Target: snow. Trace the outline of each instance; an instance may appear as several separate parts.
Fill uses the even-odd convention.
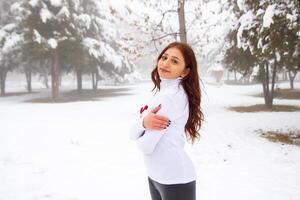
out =
[[[99,58],[103,55],[102,50],[100,47],[100,45],[101,45],[99,41],[93,38],[88,37],[84,37],[82,42],[84,46],[85,46],[87,50],[88,49],[89,54],[95,58]]]
[[[52,49],[56,49],[56,48],[58,44],[56,39],[52,38],[51,37],[48,41],[48,43]]]
[[[102,98],[96,101],[51,104],[29,103],[24,103],[23,100],[51,95],[50,90],[39,89],[40,83],[34,81],[33,88],[40,93],[0,98],[1,121],[0,142],[0,199],[26,200],[62,200],[69,199],[86,200],[106,199],[115,200],[125,199],[136,200],[150,200],[146,172],[141,153],[137,149],[134,143],[128,139],[129,121],[150,96],[148,92],[152,89],[152,84],[148,82],[124,86],[104,86],[100,89],[130,89],[125,95]],[[263,103],[263,98],[247,96],[261,91],[261,85],[239,86],[231,86],[227,85],[217,86],[205,84],[203,95],[203,109],[205,116],[205,121],[200,133],[203,137],[193,146],[187,145],[187,150],[194,161],[197,173],[197,199],[202,200],[264,200],[268,199],[277,200],[298,200],[300,195],[300,147],[270,142],[253,132],[257,129],[270,130],[300,128],[299,120],[300,112],[282,112],[238,113],[225,110],[227,106],[247,105],[259,103]],[[11,82],[8,76],[7,91],[24,91],[24,80],[17,82]],[[285,100],[275,99],[275,104],[287,104],[300,106],[299,100]],[[63,82],[62,91],[73,89],[76,79],[71,82]],[[89,87],[91,82],[84,82],[84,87]],[[280,87],[288,87],[288,83],[281,83]],[[300,83],[296,82],[295,87],[300,89]]]
[[[37,42],[37,43],[41,44],[42,40],[42,37],[36,29],[34,29],[33,32],[33,41]]]
[[[43,23],[44,23],[48,22],[46,21],[52,18],[52,13],[46,8],[42,8],[40,12],[40,16]]]
[[[241,16],[239,20],[240,24],[240,27],[238,28],[237,37],[237,44],[238,48],[242,48],[241,47],[245,50],[248,46],[245,42],[245,40],[242,35],[244,30],[248,30],[254,26],[256,24],[253,21],[255,17],[252,11],[248,11],[248,12]]]
[[[281,59],[280,53],[277,51],[276,50],[275,54],[277,62],[279,62]]]
[[[113,62],[112,63],[114,64],[115,68],[121,69],[122,65],[122,61],[123,57],[120,55],[114,54],[113,57]]]
[[[10,23],[5,25],[2,27],[3,30],[9,32],[13,31],[16,27],[16,24],[14,23]]]
[[[265,13],[265,10],[264,10],[260,8],[257,10],[256,16],[260,16],[260,15]]]
[[[4,39],[4,38],[7,34],[5,33],[7,32],[2,29],[4,28],[1,29],[0,27],[0,41]]]
[[[288,20],[289,19],[290,22],[296,22],[297,18],[297,16],[296,15],[292,15],[288,13],[286,16]]]
[[[84,27],[85,28],[89,29],[91,24],[91,17],[87,14],[80,14],[78,17],[78,19],[82,24]]]
[[[39,0],[30,0],[29,3],[32,7],[36,7],[38,3]]]
[[[4,44],[2,48],[2,52],[5,53],[9,52],[9,51],[13,50],[18,47],[18,44],[23,41],[24,41],[23,35],[17,34],[13,32],[13,33],[9,34],[11,35],[6,36],[6,38]]]
[[[88,50],[90,55],[96,58],[100,58],[103,59],[104,62],[108,62],[113,64],[116,69],[120,69],[122,66],[122,61],[123,57],[120,55],[118,55],[114,49],[110,47],[110,45],[102,41],[97,40],[92,38],[87,37],[85,38],[84,38],[82,42],[86,49],[87,48]]]
[[[57,17],[64,16],[68,18],[69,16],[70,18],[70,13],[68,9],[68,7],[67,9],[64,5],[60,10],[57,15]]]
[[[254,67],[250,77],[251,79],[252,81],[253,79],[253,78],[259,74],[259,66],[258,65]]]
[[[21,5],[21,2],[16,2],[12,4],[10,8],[11,11],[14,12],[20,12],[24,11],[24,10]]]
[[[263,46],[263,38],[259,38],[257,45],[257,48],[262,48]]]
[[[55,7],[61,7],[62,5],[62,0],[50,0],[51,5]]]
[[[271,27],[269,26],[273,23],[273,19],[272,19],[275,14],[275,10],[276,6],[274,3],[273,5],[269,5],[267,8],[263,17],[263,27],[268,28],[266,27]]]
[[[245,0],[237,0],[237,4],[240,10],[245,11],[246,11],[245,4]]]

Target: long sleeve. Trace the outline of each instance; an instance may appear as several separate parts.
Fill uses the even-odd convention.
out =
[[[143,126],[143,116],[136,116],[133,122],[132,123],[129,133],[129,136],[131,140],[136,140],[141,136],[144,134],[145,130],[145,128]]]
[[[166,117],[172,121],[176,120],[178,118],[183,114],[183,110],[184,110],[183,106],[185,102],[182,95],[178,94],[168,94],[158,98],[154,106],[161,104],[161,109],[156,113],[159,115],[165,116]],[[140,150],[145,154],[151,154],[154,150],[157,144],[163,136],[167,130],[169,128],[167,127],[166,129],[160,130],[159,131],[155,130],[146,129],[144,134],[141,136],[137,138],[137,145]]]

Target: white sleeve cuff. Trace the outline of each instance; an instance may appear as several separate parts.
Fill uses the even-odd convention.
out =
[[[145,128],[143,125],[143,120],[144,116],[140,117],[137,117],[137,118],[134,123],[133,123],[131,128],[130,131],[130,139],[135,140],[136,140],[143,135],[146,129]]]

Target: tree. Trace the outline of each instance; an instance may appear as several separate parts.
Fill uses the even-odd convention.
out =
[[[290,82],[290,88],[294,90],[294,80],[297,74],[300,70],[300,2],[298,1],[294,1],[296,2],[292,2],[292,6],[288,7],[289,11],[289,13],[296,13],[293,15],[288,15],[287,18],[287,28],[289,29],[284,30],[285,32],[284,37],[285,35],[285,46],[282,59],[281,58],[281,63],[288,72],[288,74]]]
[[[30,1],[22,0],[19,4],[14,6],[18,11],[16,17],[20,19],[18,25],[19,29],[23,31],[26,39],[22,46],[24,61],[40,63],[48,63],[50,60],[52,91],[52,97],[55,101],[58,98],[60,78],[63,72],[69,72],[73,70],[76,72],[78,90],[82,90],[82,75],[85,73],[97,72],[101,62],[104,63],[108,62],[114,64],[107,70],[115,72],[120,77],[132,72],[132,66],[129,62],[120,61],[115,57],[120,57],[121,51],[115,50],[117,47],[113,42],[116,38],[116,34],[112,27],[109,13],[101,12],[103,2],[94,0],[82,1],[84,0],[63,0],[59,1],[51,0],[40,0]],[[40,66],[40,68],[35,70],[40,73],[45,71],[44,66]],[[119,70],[120,67],[126,68],[126,70]],[[121,57],[126,61],[126,58]]]
[[[181,41],[186,42],[192,46],[195,52],[201,71],[205,73],[207,68],[220,59],[220,55],[223,56],[225,43],[223,39],[229,30],[229,26],[232,19],[230,11],[227,4],[220,0],[203,0],[193,1],[181,0],[173,1],[169,0],[165,1],[148,1],[124,0],[124,5],[119,2],[110,1],[111,5],[111,11],[117,19],[117,22],[120,26],[123,42],[121,47],[133,58],[143,60],[152,65],[153,60],[148,59],[157,54],[166,44],[175,41]],[[144,9],[136,9],[142,7]]]
[[[116,5],[110,6],[111,12],[117,19],[119,19],[118,23],[124,22],[123,26],[128,30],[127,26],[137,31],[128,31],[124,30],[122,38],[127,42],[122,44],[122,48],[139,57],[144,53],[148,51],[146,54],[153,53],[153,49],[149,51],[149,45],[153,46],[156,52],[163,45],[171,41],[178,40],[188,43],[186,15],[185,4],[186,6],[186,0],[168,1],[134,1],[124,7],[123,10]],[[141,12],[131,7],[136,6],[143,6],[145,9]],[[158,16],[160,17],[153,17]]]
[[[259,71],[258,78],[262,84],[265,102],[267,107],[271,108],[273,104],[274,91],[274,87],[276,79],[276,74],[278,69],[282,68],[283,58],[286,58],[286,52],[288,48],[288,33],[295,29],[297,24],[290,20],[291,16],[293,18],[300,15],[293,11],[297,3],[295,0],[290,0],[289,2],[283,1],[274,1],[270,0],[262,2],[246,0],[238,5],[242,14],[239,19],[239,23],[236,27],[237,33],[237,47],[241,48],[245,51],[249,50],[253,56],[254,56],[259,67]]]
[[[229,71],[233,71],[235,74],[235,81],[237,81],[236,76],[236,72],[238,72],[242,75],[243,79],[247,82],[249,82],[250,75],[252,74],[253,69],[257,64],[257,60],[255,56],[251,54],[251,53],[248,47],[246,50],[245,50],[241,48],[237,47],[237,41],[236,36],[237,32],[236,30],[232,30],[232,31],[228,33],[227,37],[228,43],[232,45],[231,46],[227,48],[223,59],[225,66]]]
[[[0,33],[0,77],[1,95],[5,95],[5,84],[7,73],[15,69],[20,61],[20,51],[19,44],[24,40],[23,35],[23,34],[19,32],[15,23],[13,23],[13,19],[9,8],[9,4],[12,2],[1,2],[1,7],[2,11],[0,17],[0,26],[1,24]]]

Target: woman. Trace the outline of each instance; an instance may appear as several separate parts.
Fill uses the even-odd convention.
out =
[[[204,118],[200,107],[201,99],[201,93],[199,85],[199,79],[195,55],[191,47],[185,43],[173,42],[166,47],[160,54],[157,60],[157,64],[151,75],[156,92],[148,108],[148,104],[140,109],[140,118],[133,125],[130,132],[130,138],[136,141],[138,148],[143,152],[148,174],[149,187],[152,200],[196,200],[196,173],[192,162],[184,150],[184,145],[187,139],[194,143],[196,139],[201,135],[198,132]]]

